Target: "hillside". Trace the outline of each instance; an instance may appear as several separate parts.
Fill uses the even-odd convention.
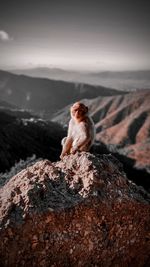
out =
[[[89,106],[91,114],[96,125],[97,133],[97,140],[98,140],[107,145],[107,147],[111,152],[118,153],[130,159],[133,166],[138,169],[143,169],[150,173],[150,90],[143,90],[145,91],[136,92],[121,96],[103,97],[98,97],[92,100],[83,100]],[[69,112],[69,107],[64,108],[66,109],[61,110],[53,116],[53,121],[56,121],[62,124],[67,126],[70,115]]]
[[[46,118],[50,118],[54,112],[77,100],[84,98],[89,98],[87,99],[93,98],[97,96],[102,96],[117,95],[121,93],[119,91],[103,87],[104,86],[94,86],[86,84],[66,82],[60,81],[50,80],[42,78],[33,78],[26,76],[21,75],[17,75],[4,71],[0,71],[0,99],[24,109],[27,109],[37,113],[41,116],[45,116]]]
[[[45,121],[37,117],[35,117],[31,114],[25,111],[20,110],[6,107],[6,104],[4,108],[4,103],[1,102],[2,106],[0,106],[0,172],[4,172],[9,169],[17,162],[21,159],[25,159],[32,156],[32,155],[36,155],[36,157],[47,158],[51,160],[55,160],[59,158],[61,147],[60,143],[62,138],[64,135],[63,129],[58,124],[51,122]]]
[[[150,154],[150,92],[146,91],[127,95],[121,99],[121,97],[116,98],[108,109],[103,117],[100,117],[99,122],[96,123],[97,131],[97,139],[100,140],[106,144],[111,144],[115,146],[120,152],[135,160],[135,166],[142,168],[146,168],[150,167],[150,157],[146,157]],[[97,112],[93,115],[97,116]]]

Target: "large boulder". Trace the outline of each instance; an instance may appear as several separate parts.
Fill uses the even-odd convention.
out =
[[[22,171],[12,178],[1,188],[0,195],[0,238],[0,266],[7,267],[19,267],[28,266],[37,267],[80,266],[123,267],[130,266],[143,267],[150,266],[150,245],[149,241],[150,225],[150,207],[147,193],[141,188],[128,181],[123,171],[122,166],[115,158],[110,155],[95,156],[89,153],[84,152],[73,155],[67,156],[61,161],[53,163],[47,160],[42,160]]]

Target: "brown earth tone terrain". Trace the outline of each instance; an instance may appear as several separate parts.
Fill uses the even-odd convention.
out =
[[[0,237],[0,266],[5,267],[41,266],[45,267],[52,266],[56,267],[61,266],[74,266],[121,267],[150,267],[150,206],[148,201],[149,197],[147,193],[140,187],[127,180],[126,176],[122,169],[122,165],[115,157],[108,155],[102,155],[97,157],[89,153],[84,152],[64,157],[63,161],[53,163],[47,160],[42,160],[22,171],[10,179],[6,183],[0,190]]]
[[[131,93],[125,95],[106,97],[98,97],[94,99],[90,100],[82,100],[89,106],[90,112],[95,123],[97,131],[97,140],[107,145],[108,149],[112,152],[116,152],[134,161],[134,167],[147,170],[148,173],[150,173],[150,90],[143,90]],[[69,107],[65,108],[54,115],[53,120],[63,124],[67,125],[70,117],[69,112]]]
[[[96,124],[97,128],[97,139],[102,141],[106,144],[113,144],[125,149],[125,153],[130,157],[136,160],[136,164],[140,167],[150,166],[150,153],[150,92],[148,91],[141,92],[127,95],[121,99],[117,98],[115,99],[122,102],[118,103],[114,101],[104,117]]]

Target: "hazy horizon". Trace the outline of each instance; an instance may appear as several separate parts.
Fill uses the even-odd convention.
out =
[[[147,68],[139,69],[141,68],[133,69],[122,69],[124,70],[116,69],[92,69],[94,68],[88,69],[85,68],[81,69],[77,68],[73,67],[74,68],[64,67],[58,66],[52,65],[54,66],[44,65],[40,65],[36,64],[38,65],[32,65],[34,66],[28,65],[21,67],[20,65],[18,68],[15,66],[11,66],[0,68],[0,70],[11,72],[16,71],[31,70],[38,69],[45,70],[43,69],[52,70],[57,70],[69,72],[87,73],[91,73],[108,72],[139,72],[150,71],[150,67],[146,69]]]
[[[93,0],[72,1],[65,0],[61,2],[57,0],[54,2],[48,1],[32,0],[28,2],[21,0],[15,0],[11,2],[7,0],[2,0],[0,12],[0,69],[6,70],[41,67],[58,68],[66,70],[91,71],[105,71],[150,70],[150,15],[150,3],[146,0],[142,1],[138,0],[129,1],[117,0],[111,1],[105,0]]]

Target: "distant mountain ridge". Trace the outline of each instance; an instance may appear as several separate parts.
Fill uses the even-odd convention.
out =
[[[49,119],[53,113],[71,103],[76,101],[80,99],[86,98],[90,99],[99,96],[108,96],[113,95],[124,94],[124,92],[120,92],[114,89],[106,88],[102,86],[94,86],[86,84],[80,83],[74,83],[61,81],[51,80],[43,78],[35,78],[22,75],[17,75],[4,71],[0,71],[0,98],[5,101],[11,104],[25,109],[30,110],[39,114],[42,116],[44,114]]]
[[[94,85],[100,85],[111,88],[115,88],[119,90],[126,90],[128,91],[140,89],[149,89],[150,87],[150,70],[125,71],[106,71],[94,72],[79,71],[65,70],[57,68],[38,67],[36,68],[32,68],[19,70],[12,70],[13,73],[18,74],[22,74],[27,75],[33,77],[39,77],[57,80],[61,80],[65,81],[74,82],[86,83]]]

